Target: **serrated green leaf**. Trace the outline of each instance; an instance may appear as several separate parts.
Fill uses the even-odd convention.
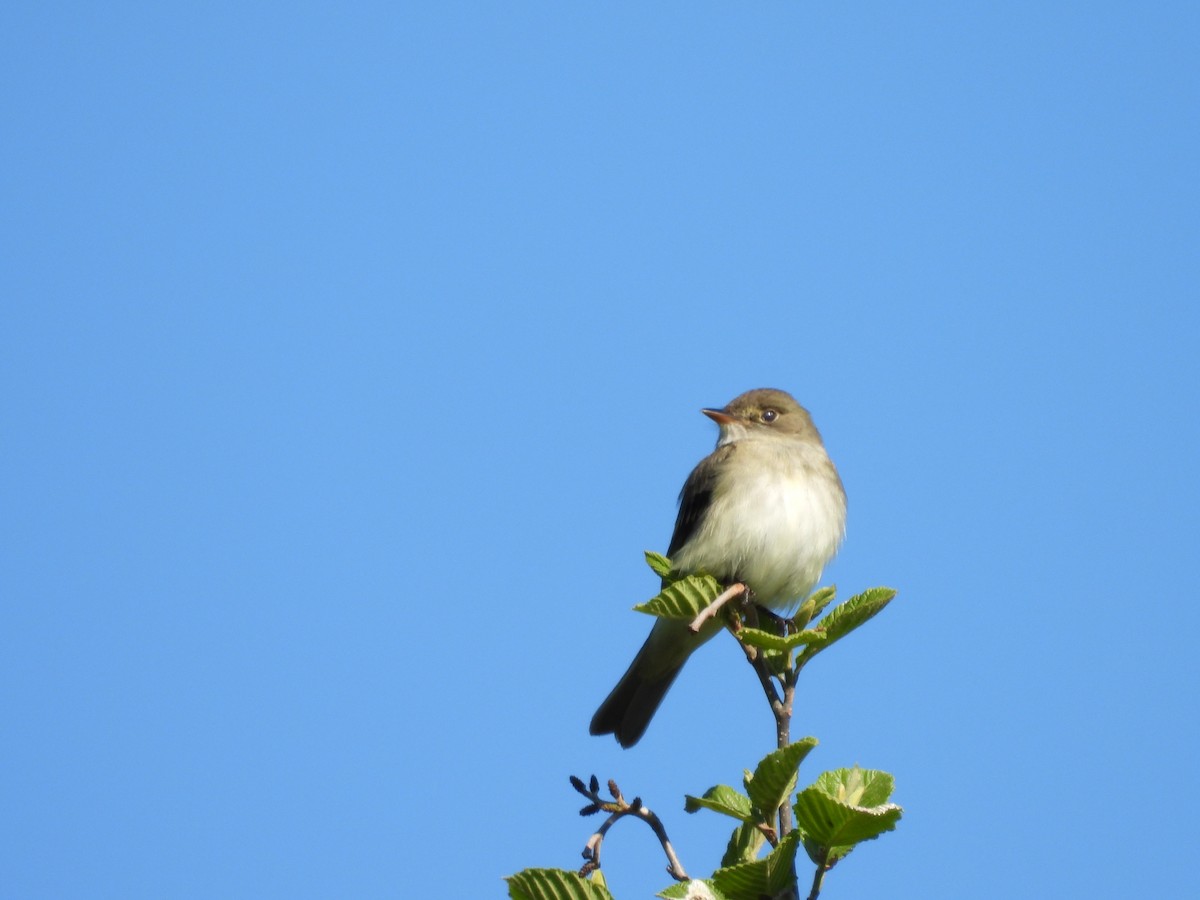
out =
[[[613,900],[612,896],[606,888],[581,877],[575,872],[557,869],[526,869],[507,878],[510,899],[515,900]]]
[[[778,808],[784,803],[795,786],[798,774],[798,767],[805,757],[818,743],[816,737],[807,737],[770,753],[759,762],[747,785],[750,800],[759,815],[759,821],[770,824]]]
[[[825,641],[824,635],[809,631],[784,636],[756,628],[744,627],[736,632],[737,638],[745,644],[752,646],[760,651],[760,658],[771,675],[780,677],[792,668],[794,648],[815,641]]]
[[[721,593],[722,588],[714,577],[704,574],[692,574],[666,585],[660,593],[647,602],[633,607],[637,611],[664,618],[693,619]]]
[[[823,773],[815,784],[800,792],[793,806],[797,828],[803,833],[810,857],[817,861],[819,857],[818,848],[836,851],[833,856],[842,856],[860,842],[873,839],[894,828],[902,813],[901,807],[888,803],[866,807],[837,799],[837,794],[865,796],[869,792],[877,796],[885,789],[890,796],[890,787],[876,776],[887,773],[876,773],[868,780],[853,775],[853,770],[837,770],[833,773]],[[871,770],[858,770],[863,775]]]
[[[782,651],[787,651],[803,645],[826,642],[827,638],[824,633],[810,630],[801,631],[784,636],[776,634],[760,629],[745,627],[737,632],[738,639],[745,643],[762,649]]]
[[[646,561],[650,568],[658,575],[663,578],[669,577],[671,572],[671,563],[665,556],[651,551],[644,551]]]
[[[685,795],[685,812],[693,813],[702,808],[711,810],[745,822],[753,821],[751,800],[732,787],[725,785],[716,785],[705,792],[703,796],[698,798],[690,795]]]
[[[856,806],[871,808],[886,803],[890,798],[895,786],[894,777],[889,773],[878,770],[868,770],[856,766],[823,772],[814,782],[812,786],[819,788],[836,800]]]
[[[836,596],[836,586],[831,585],[816,590],[802,603],[792,620],[798,630],[805,629],[809,622],[816,618]]]
[[[711,881],[695,879],[685,883],[678,882],[660,892],[655,896],[669,900],[732,900],[715,888]]]
[[[896,596],[896,590],[881,587],[869,589],[853,597],[831,610],[812,630],[825,634],[826,640],[822,643],[809,644],[800,656],[799,662],[801,666],[814,656],[845,636],[881,611]]]
[[[722,868],[713,873],[712,881],[717,888],[734,900],[772,896],[795,884],[794,860],[799,844],[799,834],[793,831],[781,841],[765,859]]]
[[[754,860],[765,843],[765,836],[761,829],[752,824],[744,823],[734,829],[721,862],[721,867],[727,867]]]

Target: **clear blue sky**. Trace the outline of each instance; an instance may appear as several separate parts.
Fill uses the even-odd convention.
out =
[[[667,547],[679,484],[716,435],[698,411],[757,385],[787,388],[811,409],[850,493],[848,542],[826,576],[846,593],[883,583],[901,591],[891,609],[807,670],[795,731],[821,738],[803,774],[855,763],[895,773],[901,828],[853,855],[829,877],[824,897],[1169,897],[1195,895],[1196,595],[1200,196],[1200,8],[1194,3],[678,3],[6,4],[0,14],[0,239],[0,747],[0,897],[503,897],[502,875],[532,865],[575,867],[588,830],[566,776],[610,776],[661,813],[687,867],[707,875],[728,837],[724,819],[682,813],[682,794],[737,779],[771,745],[771,722],[736,646],[717,640],[690,664],[643,743],[628,751],[586,733],[588,718],[639,644],[650,621],[628,610],[656,589],[641,551]],[[648,831],[622,827],[605,846],[617,898],[645,897],[668,883]]]

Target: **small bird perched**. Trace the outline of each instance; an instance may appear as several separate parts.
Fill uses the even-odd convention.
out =
[[[724,585],[746,584],[758,605],[784,610],[806,596],[816,584],[826,564],[835,555],[845,533],[846,498],[841,480],[806,409],[787,393],[776,389],[756,389],[738,396],[722,409],[702,409],[721,428],[715,450],[695,467],[682,488],[678,515],[667,555],[676,574],[708,573]],[[662,700],[691,653],[721,630],[720,619],[711,619],[695,634],[687,621],[659,618],[628,670],[596,712],[590,724],[590,734],[614,734],[623,748],[634,745],[642,736]]]

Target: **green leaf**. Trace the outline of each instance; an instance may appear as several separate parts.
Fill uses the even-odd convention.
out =
[[[712,882],[696,879],[684,883],[678,882],[660,892],[655,896],[669,900],[732,900],[715,888]]]
[[[858,843],[876,838],[887,831],[893,830],[902,814],[901,807],[886,802],[869,806],[859,805],[864,799],[871,800],[889,797],[894,783],[889,774],[855,767],[823,773],[814,784],[799,793],[793,806],[797,828],[803,833],[806,847],[811,858],[819,863],[822,851],[828,851],[832,862],[849,852]]]
[[[770,753],[760,761],[747,784],[749,797],[760,817],[759,821],[767,824],[771,823],[779,807],[784,803],[795,786],[798,774],[798,767],[805,757],[818,743],[816,737],[807,737]]]
[[[824,643],[828,637],[822,632],[811,630],[806,630],[783,636],[760,629],[746,627],[737,631],[737,636],[742,642],[758,648],[770,650],[785,651],[804,645],[816,643]]]
[[[651,551],[644,551],[645,558],[647,563],[656,574],[663,578],[669,578],[671,571],[671,563],[665,556]]]
[[[849,769],[840,769],[823,772],[812,785],[820,788],[836,800],[856,806],[869,808],[885,804],[890,798],[895,786],[895,780],[891,774],[878,770],[865,770],[855,766]]]
[[[685,794],[685,812],[693,813],[702,808],[711,810],[731,817],[743,822],[750,822],[754,821],[750,799],[732,787],[725,785],[717,785],[707,790],[701,798]]]
[[[801,655],[798,663],[802,665],[814,656],[854,630],[881,611],[897,595],[894,589],[878,587],[869,589],[853,597],[831,610],[812,630],[825,634],[825,642],[809,645]]]
[[[795,830],[782,840],[765,859],[722,868],[713,873],[712,880],[715,886],[733,900],[774,896],[787,888],[794,886],[796,880],[794,863],[799,844],[799,834]]]
[[[526,869],[507,878],[510,899],[515,900],[613,900],[612,896],[605,887],[593,883],[581,877],[575,872],[557,869]]]
[[[721,867],[727,867],[754,860],[765,843],[765,836],[761,829],[752,824],[744,823],[734,829],[721,862]]]
[[[636,611],[667,618],[686,619],[693,619],[721,593],[722,588],[714,577],[704,574],[692,574],[666,585],[660,593],[647,602],[633,607]]]
[[[798,630],[806,628],[809,622],[816,618],[836,596],[836,586],[826,586],[815,591],[802,603],[792,620]]]

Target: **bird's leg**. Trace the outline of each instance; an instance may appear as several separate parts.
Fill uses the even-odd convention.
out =
[[[749,601],[749,596],[741,604],[746,626],[753,628],[759,628],[758,614],[759,606]]]
[[[763,608],[755,602],[755,593],[747,583],[742,594],[738,599],[738,604],[745,624],[752,628],[758,628],[759,624],[757,612]],[[746,583],[740,579],[737,579],[744,584]]]

